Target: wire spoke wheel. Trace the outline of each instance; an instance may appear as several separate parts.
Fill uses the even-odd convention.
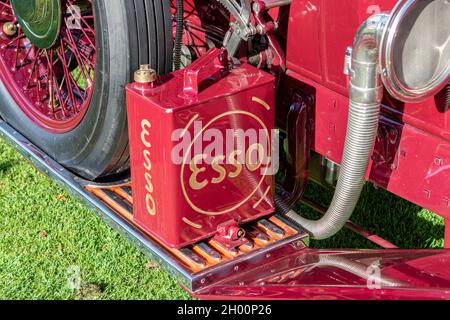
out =
[[[226,33],[229,28],[230,18],[228,13],[222,7],[220,3],[216,1],[200,0],[188,0],[184,2],[184,20],[182,44],[181,57],[181,67],[186,67],[195,60],[206,54],[208,50],[214,47],[221,47]],[[172,6],[173,23],[172,27],[174,36],[176,31],[176,20],[177,0],[172,0],[171,4]]]
[[[55,38],[51,40],[51,46],[43,48],[41,43],[27,35],[27,28],[16,11],[12,0],[0,0],[0,32],[0,77],[21,109],[33,122],[49,131],[62,132],[70,131],[80,123],[88,109],[94,88],[94,82],[96,67],[96,38],[92,0],[66,0],[60,2],[60,25]],[[23,29],[19,23],[24,24]]]
[[[142,64],[148,64],[160,74],[169,72],[173,63],[172,23],[170,1],[165,0],[0,0],[0,117],[13,127],[44,153],[79,176],[91,180],[113,181],[129,174],[129,145],[126,108],[125,86],[132,81],[134,71]]]

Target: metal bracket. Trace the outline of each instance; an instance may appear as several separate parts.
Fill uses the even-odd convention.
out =
[[[251,12],[251,0],[243,0],[239,2],[235,0],[218,0],[233,16],[236,20],[236,22],[232,22],[230,26],[231,28],[226,36],[223,44],[227,49],[230,56],[234,56],[239,48],[241,41],[247,41],[251,36],[256,34],[256,28],[253,27],[250,22]]]

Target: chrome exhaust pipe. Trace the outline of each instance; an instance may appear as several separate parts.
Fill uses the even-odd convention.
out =
[[[350,218],[359,200],[365,181],[365,176],[377,134],[381,103],[383,95],[383,85],[379,71],[379,44],[388,15],[381,14],[372,16],[360,26],[354,40],[350,67],[349,65],[350,85],[349,99],[350,99],[348,126],[341,169],[334,196],[331,205],[322,219],[315,221],[304,218],[287,206],[280,197],[276,201],[277,209],[283,213],[292,220],[300,225],[315,239],[322,240],[332,236],[342,229]]]

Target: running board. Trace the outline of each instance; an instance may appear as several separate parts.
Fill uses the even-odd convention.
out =
[[[242,247],[236,252],[231,252],[217,246],[210,240],[175,252],[171,249],[163,246],[132,224],[132,191],[127,180],[119,185],[95,185],[76,176],[51,159],[6,123],[0,120],[0,135],[31,162],[37,169],[66,188],[70,193],[83,201],[105,221],[166,271],[175,277],[183,287],[195,297],[207,299],[414,299],[450,299],[450,250],[312,250],[307,248],[308,235],[281,217],[275,215],[243,227],[252,234],[252,247]]]
[[[68,190],[68,192],[88,205],[96,214],[128,240],[164,270],[176,278],[183,287],[192,293],[203,291],[238,276],[242,272],[247,272],[264,264],[301,251],[307,247],[309,238],[305,232],[289,221],[277,215],[243,226],[250,235],[251,242],[234,250],[229,250],[222,247],[212,239],[179,250],[167,248],[142,230],[133,225],[133,206],[132,193],[130,181],[125,181],[120,184],[93,184],[89,181],[80,178],[57,163],[5,122],[0,119],[0,135],[19,152],[32,163],[35,168]]]

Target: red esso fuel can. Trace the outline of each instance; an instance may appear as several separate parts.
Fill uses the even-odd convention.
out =
[[[274,176],[276,172],[274,117],[275,81],[273,76],[246,64],[234,68],[230,66],[225,50],[214,49],[187,68],[164,77],[150,87],[135,83],[127,85],[127,102],[129,125],[134,211],[134,223],[168,246],[179,248],[216,235],[223,226],[234,222],[238,225],[274,213]]]

